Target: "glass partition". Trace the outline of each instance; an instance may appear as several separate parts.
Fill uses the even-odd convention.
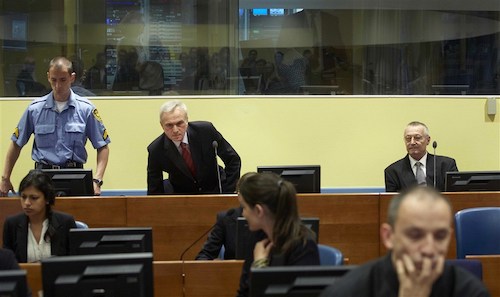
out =
[[[500,1],[483,0],[478,3],[463,0],[449,1],[424,1],[296,0],[284,1],[242,0],[238,2],[227,0],[19,0],[0,2],[0,62],[0,97],[40,96],[50,91],[46,76],[48,62],[55,56],[64,55],[72,59],[77,77],[74,87],[75,92],[88,96],[98,95],[160,95],[165,94],[198,95],[258,95],[262,94],[347,95],[471,95],[500,93]]]

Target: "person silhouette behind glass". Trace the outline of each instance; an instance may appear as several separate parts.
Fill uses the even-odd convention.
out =
[[[87,89],[96,90],[101,90],[107,88],[106,71],[106,58],[105,53],[99,51],[96,55],[96,59],[95,63],[92,67],[88,69],[85,81],[84,80],[84,85]]]
[[[34,72],[36,63],[33,57],[26,57],[23,65],[23,69],[21,71],[17,76],[16,83],[16,88],[19,96],[40,96],[44,95],[48,93],[48,89],[42,84],[36,81]]]

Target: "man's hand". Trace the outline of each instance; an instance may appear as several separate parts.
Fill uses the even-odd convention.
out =
[[[401,258],[396,260],[396,269],[400,285],[399,286],[399,297],[426,297],[430,296],[433,284],[442,273],[444,265],[444,257],[439,255],[435,267],[433,267],[432,260],[424,257],[421,269],[417,269],[411,258],[408,255],[404,254]]]
[[[93,182],[94,194],[94,196],[100,196],[101,194],[101,188],[97,183]]]
[[[10,180],[11,179],[2,176],[1,178],[0,187],[0,195],[1,197],[5,197],[8,196],[9,191],[12,191],[15,195],[16,193]]]

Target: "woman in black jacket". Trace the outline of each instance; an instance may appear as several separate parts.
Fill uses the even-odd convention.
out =
[[[37,262],[45,258],[52,256],[68,255],[69,249],[69,230],[76,227],[74,218],[70,215],[60,212],[53,211],[52,208],[55,202],[55,193],[51,178],[40,170],[32,170],[21,182],[19,188],[20,200],[23,212],[6,218],[4,223],[3,242],[3,247],[12,250],[15,254],[18,262],[22,263],[31,262]]]

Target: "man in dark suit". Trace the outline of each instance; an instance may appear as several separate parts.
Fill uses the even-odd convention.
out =
[[[490,295],[481,280],[469,272],[445,261],[453,234],[453,215],[450,201],[432,188],[415,186],[406,190],[402,193],[393,197],[387,210],[387,221],[381,224],[379,231],[381,241],[388,250],[386,255],[359,266],[352,270],[323,291],[320,297],[356,297],[360,296],[383,297],[460,297],[464,296],[473,297],[489,297]]]
[[[242,216],[242,210],[241,206],[236,208],[232,208],[227,211],[217,213],[217,221],[209,235],[201,250],[196,257],[195,260],[213,260],[218,258],[223,245],[224,247],[224,252],[223,256],[225,260],[231,259],[235,259],[237,219]]]
[[[423,123],[414,121],[408,124],[404,132],[404,141],[408,154],[403,158],[388,166],[385,170],[385,188],[386,192],[399,192],[413,185],[419,184],[433,186],[435,181],[435,188],[444,192],[445,184],[446,172],[458,171],[456,163],[454,159],[444,156],[435,156],[427,152],[427,146],[430,142],[431,138],[427,126]],[[436,162],[435,166],[436,170],[436,177],[434,177],[434,161]],[[422,170],[421,178],[419,178],[418,171]]]
[[[11,250],[2,248],[1,250],[0,248],[0,270],[15,270],[20,269],[20,267],[13,252]]]
[[[174,193],[191,194],[220,193],[234,193],[241,169],[241,160],[238,154],[210,122],[200,121],[188,122],[187,108],[184,103],[176,100],[166,102],[160,109],[160,124],[165,132],[154,140],[148,147],[148,162],[147,171],[148,195],[155,195],[166,194],[163,179],[163,172],[168,172],[168,178]],[[215,150],[217,150],[217,154],[224,163],[224,170],[218,165]],[[219,186],[219,172],[221,177]]]

